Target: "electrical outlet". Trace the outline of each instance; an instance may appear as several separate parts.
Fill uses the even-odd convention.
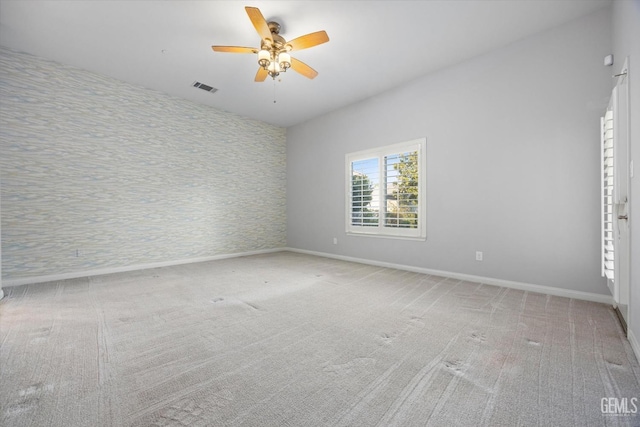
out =
[[[483,252],[481,251],[476,251],[476,261],[483,261]]]
[[[336,245],[338,244],[338,240],[337,237],[334,237],[333,240],[333,244]]]

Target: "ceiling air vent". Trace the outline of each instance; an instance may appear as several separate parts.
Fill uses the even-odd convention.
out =
[[[211,93],[215,93],[218,89],[217,89],[213,87],[196,81],[196,82],[193,83],[192,86],[207,91]]]

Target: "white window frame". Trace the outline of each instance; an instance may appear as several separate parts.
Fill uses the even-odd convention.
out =
[[[395,238],[417,240],[426,240],[426,137],[405,142],[346,154],[345,159],[345,180],[346,186],[345,193],[346,231],[347,235]],[[380,202],[380,213],[377,226],[360,226],[352,224],[352,166],[354,162],[376,158],[378,159],[379,175],[381,183],[385,174],[385,168],[384,161],[385,157],[415,151],[418,155],[418,223],[416,228],[403,228],[386,226],[382,207],[385,196],[384,185],[379,185],[377,189],[377,198]]]

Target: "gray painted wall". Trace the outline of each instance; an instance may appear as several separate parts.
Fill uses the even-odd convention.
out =
[[[126,267],[283,247],[286,242],[286,138],[284,129],[172,97],[78,69],[0,48],[0,139],[2,263],[2,275],[5,280]]]
[[[613,5],[612,21],[614,56],[615,60],[614,71],[619,71],[625,57],[629,57],[630,118],[630,142],[631,158],[634,162],[635,176],[631,180],[631,204],[630,208],[631,242],[631,264],[630,287],[629,322],[628,327],[635,338],[637,346],[640,335],[640,226],[640,184],[639,179],[640,171],[640,0],[626,1],[616,0]],[[636,346],[636,352],[640,351]]]
[[[599,119],[606,106],[611,88],[610,69],[603,66],[603,57],[611,52],[611,10],[607,8],[580,19],[413,82],[287,130],[288,214],[288,245],[293,248],[587,292],[609,294],[604,281],[600,276],[599,149]],[[427,242],[346,236],[344,223],[345,195],[344,153],[400,142],[423,136],[427,137]],[[484,262],[475,261],[476,250],[484,251]]]

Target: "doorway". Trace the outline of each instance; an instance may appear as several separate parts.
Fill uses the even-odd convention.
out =
[[[614,303],[625,329],[628,322],[630,255],[629,222],[629,121],[628,58],[619,73],[614,76],[617,80],[604,116],[601,120],[602,131],[601,146],[602,251],[602,273],[613,296]]]

